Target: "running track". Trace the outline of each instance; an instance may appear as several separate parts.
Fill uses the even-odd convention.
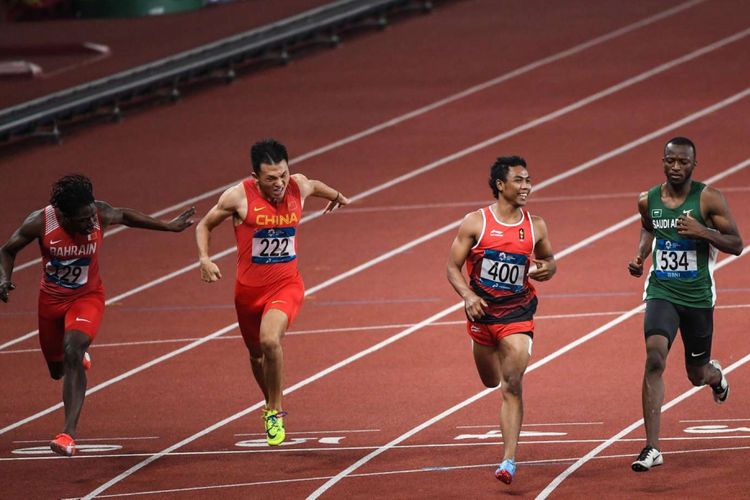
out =
[[[194,237],[124,230],[106,239],[102,266],[109,299],[113,299],[94,348],[87,401],[79,428],[79,443],[92,446],[70,461],[45,452],[46,442],[61,428],[60,387],[49,379],[34,339],[35,319],[37,265],[28,265],[13,276],[18,287],[2,310],[0,465],[8,497],[70,498],[91,495],[234,498],[307,497],[467,498],[509,493],[523,497],[579,498],[582,494],[626,498],[650,494],[682,499],[710,486],[711,494],[731,499],[750,489],[744,468],[750,444],[749,347],[744,336],[750,298],[746,257],[727,260],[716,273],[720,299],[716,317],[715,356],[731,367],[732,397],[724,407],[715,407],[707,390],[689,392],[678,342],[666,374],[668,408],[661,422],[666,465],[647,474],[632,474],[629,463],[642,446],[640,383],[643,361],[639,281],[625,272],[639,233],[633,216],[638,192],[662,180],[659,157],[664,140],[678,134],[694,137],[698,146],[697,179],[709,179],[725,193],[747,242],[750,231],[750,150],[746,145],[750,69],[741,62],[750,49],[749,7],[741,1],[645,2],[498,2],[480,0],[451,4],[371,37],[362,37],[336,50],[190,96],[183,104],[143,112],[118,125],[79,131],[62,146],[29,150],[4,160],[4,172],[23,171],[24,176],[5,176],[0,233],[7,234],[46,199],[49,184],[62,173],[77,169],[92,175],[99,198],[156,213],[247,176],[247,148],[254,138],[273,135],[290,145],[294,169],[328,182],[357,199],[357,203],[326,218],[312,215],[323,205],[310,204],[300,243],[301,267],[310,295],[285,343],[288,444],[275,450],[260,445],[260,392],[253,386],[231,307],[233,252],[228,249],[218,261],[226,278],[214,286],[203,285],[195,268]],[[463,214],[490,202],[485,173],[496,155],[524,154],[537,187],[529,208],[546,219],[559,260],[558,276],[543,285],[532,368],[525,379],[526,414],[516,482],[509,488],[491,478],[499,457],[498,392],[484,391],[475,373],[456,298],[443,276],[448,247]],[[215,233],[212,249],[218,253],[233,246],[230,226]],[[192,201],[203,214],[216,197]],[[18,256],[19,266],[36,258],[33,248]],[[172,277],[130,292],[172,273]]]

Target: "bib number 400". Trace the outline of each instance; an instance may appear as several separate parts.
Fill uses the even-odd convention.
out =
[[[494,262],[486,272],[494,281],[506,283],[517,283],[520,275],[520,267],[516,265],[510,265],[507,263]]]

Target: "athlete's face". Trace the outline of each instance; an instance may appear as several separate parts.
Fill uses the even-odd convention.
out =
[[[261,163],[259,174],[253,172],[252,176],[257,180],[259,190],[265,198],[274,203],[278,203],[282,200],[289,182],[290,175],[287,161],[283,160],[280,163],[274,164]]]
[[[665,148],[663,162],[665,174],[668,183],[674,186],[680,186],[689,181],[696,164],[695,157],[695,153],[692,147],[688,145],[674,145],[670,143]]]
[[[91,203],[70,214],[66,214],[62,213],[61,222],[66,231],[70,233],[89,234],[93,232],[97,219],[97,212],[94,203]]]
[[[513,205],[520,206],[525,205],[532,189],[530,177],[526,168],[522,166],[511,166],[508,171],[507,177],[505,181],[498,180],[497,185],[499,192],[499,197],[501,197]]]

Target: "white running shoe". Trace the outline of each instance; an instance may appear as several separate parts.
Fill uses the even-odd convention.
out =
[[[636,461],[632,462],[631,469],[637,472],[642,472],[650,470],[653,466],[658,466],[663,464],[663,458],[661,453],[656,449],[649,445],[646,445],[640,453]]]
[[[723,404],[728,397],[729,391],[729,386],[728,381],[724,375],[722,368],[720,364],[717,360],[711,360],[709,363],[721,373],[721,379],[720,384],[716,387],[711,387],[713,395],[714,401],[718,404]]]

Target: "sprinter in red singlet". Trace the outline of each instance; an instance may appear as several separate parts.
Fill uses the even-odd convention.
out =
[[[311,180],[300,174],[290,175],[286,147],[271,138],[255,143],[251,149],[252,177],[226,190],[217,203],[195,227],[203,282],[214,282],[222,277],[219,269],[209,256],[210,232],[226,219],[232,216],[238,251],[237,273],[235,287],[235,306],[242,335],[249,352],[252,372],[265,398],[263,417],[268,445],[280,445],[285,439],[282,404],[283,353],[280,341],[300,310],[304,294],[304,287],[297,265],[297,244],[296,235],[305,199],[310,196],[322,198],[329,201],[324,211],[329,212],[340,206],[349,204],[349,200],[338,191],[317,180]]]
[[[0,300],[7,303],[9,292],[15,288],[11,279],[16,254],[35,239],[39,242],[43,266],[38,305],[39,341],[52,378],[58,380],[63,377],[63,399],[65,411],[64,430],[50,442],[51,449],[60,455],[71,456],[76,453],[74,434],[85,396],[87,383],[85,371],[91,364],[87,349],[96,336],[104,312],[104,291],[99,273],[98,257],[104,230],[108,225],[117,224],[155,230],[179,232],[190,226],[194,209],[190,208],[169,222],[158,220],[132,209],[114,208],[105,202],[94,199],[92,182],[82,175],[70,175],[60,178],[53,186],[49,206],[31,213],[0,250]]]
[[[503,399],[500,422],[504,445],[504,457],[494,475],[502,482],[510,485],[516,471],[515,456],[523,415],[522,378],[530,359],[537,299],[535,290],[528,278],[540,281],[550,280],[557,269],[545,222],[539,216],[533,216],[524,208],[531,190],[531,184],[525,160],[517,156],[499,157],[490,170],[489,185],[497,201],[488,207],[469,213],[465,218],[451,247],[447,268],[448,280],[459,295],[464,299],[468,333],[472,340],[474,360],[482,382],[488,387],[501,386]],[[461,270],[466,262],[468,282]]]

